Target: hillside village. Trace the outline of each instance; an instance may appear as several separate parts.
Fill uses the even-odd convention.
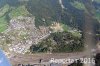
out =
[[[3,48],[5,51],[9,51],[7,50],[6,49],[8,45],[8,47],[8,48],[10,52],[14,52],[24,54],[26,53],[32,44],[36,44],[41,41],[41,40],[46,38],[50,33],[49,34],[48,28],[41,26],[40,29],[37,29],[35,26],[35,20],[34,22],[35,18],[36,17],[25,17],[19,16],[18,18],[10,20],[10,23],[7,30],[2,33],[4,34],[0,36],[1,40],[0,38],[0,43],[3,45],[1,46],[5,45],[2,43],[6,43],[4,44],[7,45],[7,46],[4,46]]]

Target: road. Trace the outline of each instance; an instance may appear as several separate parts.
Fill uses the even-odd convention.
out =
[[[84,39],[85,37],[84,41],[85,47],[87,45],[85,52],[86,51],[88,55],[89,56],[86,56],[92,58],[96,51],[96,47],[95,38],[95,34],[93,28],[94,30],[93,24],[93,20],[90,15],[86,14],[85,13],[85,18],[84,31],[83,29],[84,35]],[[86,66],[95,66],[93,64],[89,64]]]
[[[41,36],[40,36],[38,40],[37,39],[36,44],[39,42],[42,42],[40,41],[46,38],[51,34],[49,33],[46,34]]]
[[[10,60],[13,65],[16,66],[19,64],[32,64],[39,63],[40,58],[41,60],[42,58],[43,62],[47,62],[50,61],[51,58],[60,59],[70,58],[71,59],[82,58],[88,55],[86,54],[88,53],[82,52],[79,52],[75,53],[57,53],[50,54],[48,53],[49,54],[45,53],[41,54],[43,53],[37,54],[29,54],[31,55],[27,54],[26,55],[18,54],[14,54],[14,56],[12,56],[12,58]]]

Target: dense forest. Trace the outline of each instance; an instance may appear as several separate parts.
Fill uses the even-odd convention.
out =
[[[39,44],[33,45],[30,47],[30,51],[33,53],[38,52],[71,52],[82,51],[84,47],[83,40],[83,38],[81,37],[76,37],[71,34],[72,33],[65,32],[56,32],[58,33],[53,33],[47,38],[41,42],[37,43]]]

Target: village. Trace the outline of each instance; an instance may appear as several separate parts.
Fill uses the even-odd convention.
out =
[[[8,46],[9,50],[6,51],[8,51],[18,53],[24,54],[29,51],[29,49],[32,44],[36,44],[42,40],[43,39],[44,39],[50,35],[50,31],[49,31],[48,27],[42,26],[40,26],[38,30],[35,26],[35,17],[31,18],[33,17],[25,17],[19,16],[18,18],[10,20],[10,26],[9,24],[8,29],[2,34],[5,34],[5,35],[3,36],[0,36],[0,38],[5,38],[1,40],[7,41],[8,40],[8,42],[4,43]],[[7,40],[5,36],[6,34],[7,37],[8,35],[9,40],[8,38]],[[6,49],[4,48],[3,48],[4,50]]]

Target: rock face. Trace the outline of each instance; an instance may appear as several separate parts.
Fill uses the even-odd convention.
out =
[[[41,33],[41,29],[37,29],[35,26],[35,17],[26,17],[18,16],[20,17],[10,20],[10,23],[8,29],[4,32],[4,36],[5,35],[8,37],[4,37],[4,41],[2,42],[6,41],[6,43],[5,43],[8,47],[9,51],[15,52],[18,53],[22,53],[22,54],[26,53],[32,44],[36,44],[41,40],[48,36],[49,34],[48,30],[47,32],[48,28],[45,28],[45,32],[43,34],[43,30]],[[4,48],[3,48],[4,50],[6,49]],[[43,37],[44,36],[46,37]]]

